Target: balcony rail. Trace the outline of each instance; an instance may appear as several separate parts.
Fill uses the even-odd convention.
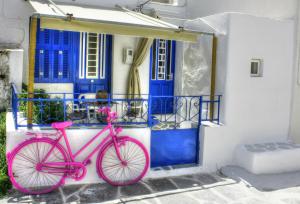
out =
[[[221,96],[215,96],[215,100],[211,101],[209,96],[154,96],[148,95],[134,96],[130,96],[123,94],[108,94],[108,97],[104,99],[97,99],[90,94],[74,93],[46,93],[42,90],[32,94],[33,98],[28,98],[28,93],[18,93],[14,84],[12,84],[12,111],[16,130],[20,127],[27,127],[27,106],[30,101],[33,105],[33,117],[31,126],[44,127],[50,126],[52,122],[72,120],[75,126],[97,126],[106,124],[105,116],[97,112],[97,109],[102,106],[109,106],[118,114],[118,118],[114,123],[121,126],[150,127],[154,129],[166,129],[189,128],[197,127],[203,121],[211,121],[216,123],[220,123],[220,110]],[[210,118],[209,109],[212,102],[215,110],[212,118]]]

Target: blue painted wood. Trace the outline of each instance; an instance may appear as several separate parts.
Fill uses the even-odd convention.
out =
[[[112,36],[110,35],[106,35],[106,40],[105,61],[105,78],[100,80],[100,76],[98,79],[87,79],[84,75],[84,78],[80,78],[79,75],[79,66],[77,67],[75,77],[75,86],[74,92],[77,93],[95,93],[99,90],[104,90],[110,93],[111,70],[112,60]],[[100,47],[100,39],[99,42],[99,53],[101,48],[102,49],[104,48]],[[104,56],[100,56],[100,52],[98,61],[100,64],[100,58]],[[100,33],[99,36],[101,35]]]
[[[73,70],[76,64],[73,56],[76,56],[76,53],[73,49],[73,44],[76,43],[75,38],[77,34],[76,32],[62,31],[46,29],[40,29],[40,22],[38,19],[37,30],[37,40],[35,62],[35,75],[34,73],[36,83],[68,83],[73,82]]]
[[[172,130],[151,130],[151,167],[159,167],[172,165],[189,164],[197,164],[197,155],[199,151],[197,148],[198,146],[197,141],[198,143],[198,129],[176,129]]]
[[[154,42],[151,48],[150,55],[150,82],[150,86],[149,91],[151,96],[174,96],[174,85],[175,67],[176,45],[176,41],[167,41],[167,47],[166,45],[167,51],[166,55],[165,80],[158,80],[158,40],[154,40]],[[174,101],[172,97],[168,97],[160,98],[157,97],[152,99],[151,113],[156,114],[168,114],[173,112],[174,106]],[[168,78],[167,71],[170,67],[171,69],[172,79]],[[154,70],[155,69],[155,78],[154,80],[152,74]],[[153,52],[153,49],[156,49],[156,52]]]

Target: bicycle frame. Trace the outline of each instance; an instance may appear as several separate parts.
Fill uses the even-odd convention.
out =
[[[109,130],[109,134],[101,141],[99,145],[97,145],[94,149],[83,161],[77,163],[80,163],[85,166],[89,163],[88,162],[92,156],[106,144],[110,141],[110,138],[113,142],[116,150],[116,154],[122,163],[122,159],[120,153],[119,148],[116,142],[116,133],[113,125],[112,125],[110,121],[107,126],[98,133],[78,150],[75,154],[73,154],[65,129],[63,129],[59,130],[61,134],[59,138],[57,139],[55,144],[53,144],[53,146],[49,151],[45,157],[41,162],[42,163],[49,164],[47,165],[52,166],[56,164],[55,162],[48,162],[50,163],[45,162],[51,154],[57,144],[60,142],[61,138],[64,138],[65,143],[67,148],[67,152],[69,157],[71,161],[66,163],[67,164],[73,164],[78,156],[82,152],[88,147],[100,136],[105,132]]]

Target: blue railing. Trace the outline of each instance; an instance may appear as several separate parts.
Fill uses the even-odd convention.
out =
[[[101,106],[105,106],[109,105],[113,111],[117,112],[119,117],[115,123],[125,126],[146,127],[151,127],[155,129],[165,129],[188,128],[196,127],[203,121],[211,121],[216,123],[220,123],[220,110],[221,96],[216,96],[211,101],[209,96],[159,96],[143,95],[139,97],[132,95],[117,94],[109,95],[104,99],[95,99],[95,96],[91,94],[61,93],[47,93],[40,91],[32,94],[33,98],[28,98],[28,93],[18,93],[16,88],[12,83],[12,111],[16,129],[20,127],[27,127],[27,106],[30,101],[33,107],[33,111],[32,126],[45,127],[49,126],[53,121],[61,121],[72,120],[75,126],[93,126],[106,125],[105,117],[95,111]],[[211,119],[210,109],[212,103],[215,111]]]

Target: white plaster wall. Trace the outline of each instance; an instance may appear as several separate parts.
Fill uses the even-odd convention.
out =
[[[300,121],[300,3],[298,3],[298,16],[296,21],[295,22],[295,27],[296,27],[295,31],[296,35],[295,40],[295,44],[297,45],[295,49],[295,65],[293,85],[293,99],[291,115],[290,133],[290,137],[294,142],[299,143],[300,143],[300,125],[299,127]]]
[[[33,11],[29,5],[28,2],[16,0],[0,0],[0,23],[1,27],[0,32],[0,46],[10,48],[20,48],[24,50],[24,58],[23,62],[24,68],[28,66],[28,55],[27,53],[28,47],[29,31],[28,33],[29,25],[29,17]],[[28,70],[24,69],[23,80],[26,80],[27,71]]]
[[[294,34],[293,21],[280,21],[240,14],[229,14],[228,26],[227,51],[226,78],[223,101],[224,105],[224,126],[217,128],[204,127],[203,167],[208,169],[213,170],[224,165],[232,164],[233,153],[235,148],[238,144],[253,143],[258,143],[264,141],[271,141],[286,140],[288,137],[288,132],[289,128],[292,92],[293,68]],[[259,58],[263,59],[263,77],[259,78],[254,78],[250,77],[250,60],[253,58]]]
[[[188,0],[187,8],[187,16],[190,18],[202,17],[225,12],[239,12],[254,15],[265,17],[285,19],[294,18],[297,13],[297,0],[220,0]]]
[[[130,65],[128,64],[123,63],[122,56],[123,58],[123,49],[126,48],[133,48],[135,52],[135,50],[137,46],[139,39],[140,38],[124,36],[119,35],[115,35],[113,38],[113,54],[112,77],[112,93],[115,94],[126,94],[128,77],[129,72],[130,68]],[[141,93],[144,94],[148,94],[149,92],[149,76],[150,64],[149,66],[150,60],[150,51],[149,51],[143,63],[139,68],[140,77],[141,83]]]
[[[10,76],[10,83],[14,83],[16,86],[18,91],[21,92],[22,88],[22,84],[23,68],[23,61],[24,51],[21,49],[11,49],[13,50],[9,50],[9,67],[11,68],[9,78]]]
[[[67,94],[66,94],[66,98],[73,98],[73,83],[35,83],[35,89],[42,89],[46,91],[48,93],[69,93]],[[55,95],[53,94],[52,97],[58,97],[62,98],[63,96],[64,95],[60,94]]]

